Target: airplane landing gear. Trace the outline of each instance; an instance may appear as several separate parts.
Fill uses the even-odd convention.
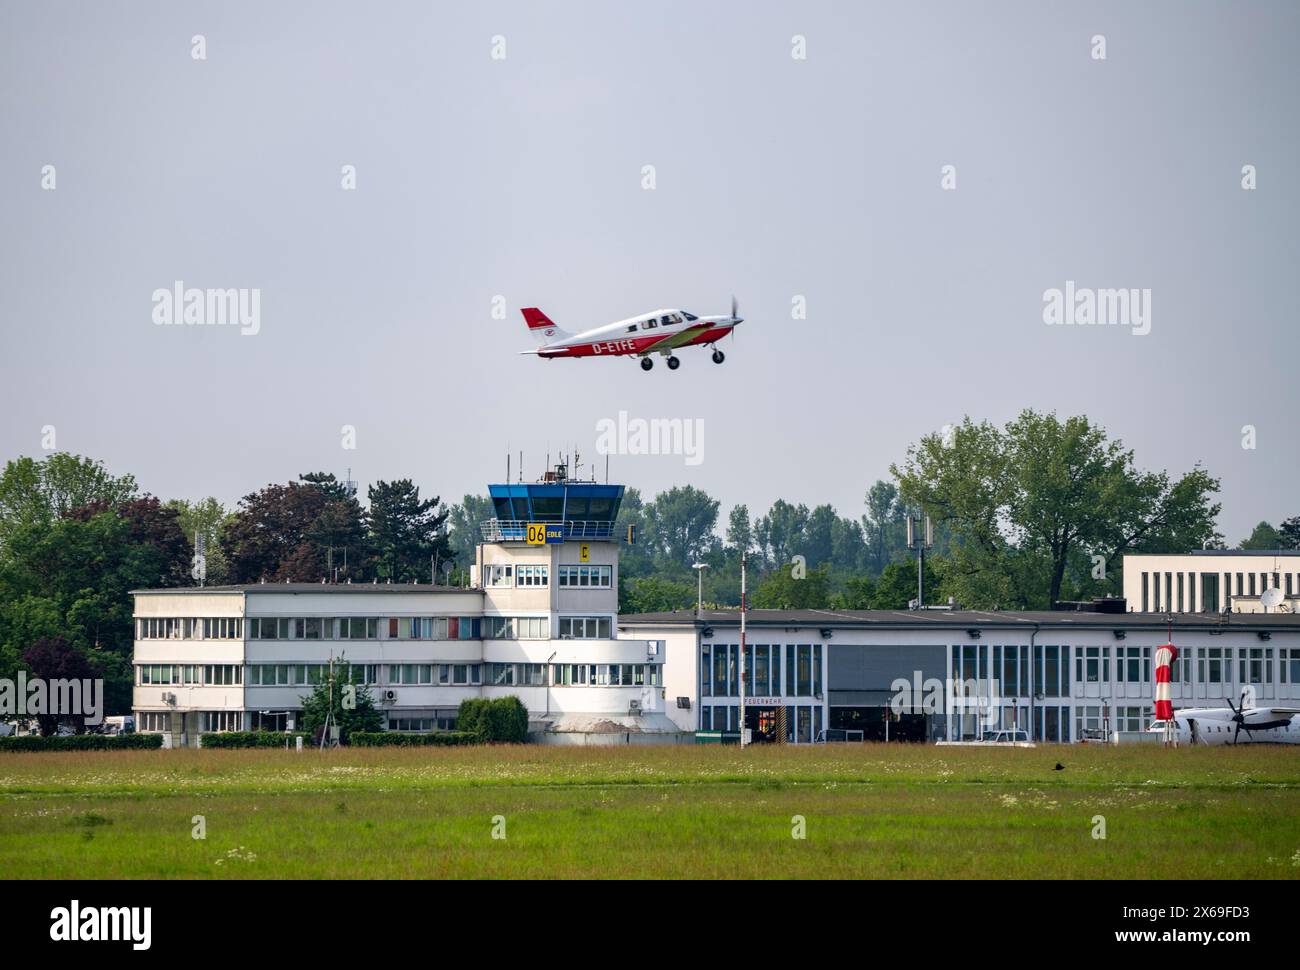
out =
[[[667,366],[672,370],[678,369],[680,365],[680,359],[670,355],[667,360]]]
[[[715,364],[721,364],[725,359],[725,354],[720,350],[715,349],[712,355],[712,359]]]
[[[653,359],[646,357],[641,359],[640,366],[645,371],[650,371],[653,366]]]

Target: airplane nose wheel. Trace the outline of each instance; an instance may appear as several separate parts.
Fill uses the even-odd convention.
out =
[[[712,359],[715,364],[722,364],[725,359],[725,354],[720,350],[715,350],[712,355]]]
[[[653,360],[648,357],[641,359],[640,366],[645,371],[650,371],[653,366]]]
[[[667,360],[667,366],[672,370],[678,369],[680,365],[680,359],[670,355]]]

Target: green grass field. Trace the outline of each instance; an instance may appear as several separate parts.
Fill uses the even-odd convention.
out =
[[[1047,746],[1034,749],[949,748],[915,745],[837,745],[809,747],[598,749],[522,747],[337,750],[332,752],[187,751],[6,754],[0,757],[0,878],[740,877],[965,878],[1300,878],[1300,748],[1248,746],[1166,750],[1157,747]],[[203,816],[207,838],[196,840],[194,816]],[[1097,815],[1105,816],[1105,839],[1093,838]],[[803,816],[806,838],[794,839],[795,816]]]

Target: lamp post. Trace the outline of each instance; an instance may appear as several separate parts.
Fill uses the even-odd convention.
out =
[[[693,564],[692,568],[697,571],[697,601],[696,620],[702,619],[702,583],[703,571],[710,566],[706,563],[698,562]]]

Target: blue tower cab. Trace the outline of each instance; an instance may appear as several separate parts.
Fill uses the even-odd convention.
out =
[[[480,524],[483,539],[490,542],[511,541],[529,541],[529,526],[544,527],[545,542],[552,543],[573,539],[590,540],[613,540],[615,525],[625,486],[568,480],[565,465],[559,465],[538,483],[489,484],[489,494],[493,504],[495,519]]]

